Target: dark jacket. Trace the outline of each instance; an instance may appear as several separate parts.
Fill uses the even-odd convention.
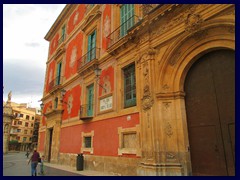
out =
[[[38,162],[38,160],[40,157],[39,153],[36,151],[34,151],[32,156],[31,159],[32,162]]]

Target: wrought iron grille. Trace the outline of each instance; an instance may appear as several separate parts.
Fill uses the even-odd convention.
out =
[[[80,108],[80,119],[86,119],[94,117],[93,116],[93,104],[83,104],[85,105],[81,105]]]
[[[79,69],[91,61],[96,60],[94,59],[99,59],[100,53],[100,49],[95,47],[96,48],[93,48],[84,55],[77,60],[78,68]]]
[[[123,23],[110,34],[107,37],[107,48],[111,47],[114,44],[126,35],[129,29],[131,29],[134,25],[140,21],[139,17],[135,15],[131,17],[128,20]]]
[[[57,76],[56,78],[52,80],[49,84],[49,89],[50,91],[55,87],[62,84],[63,78],[63,76]]]

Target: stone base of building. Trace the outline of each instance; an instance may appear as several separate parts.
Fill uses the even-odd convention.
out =
[[[84,155],[84,170],[88,170],[97,171],[103,172],[115,175],[124,176],[137,176],[137,168],[140,162],[140,158],[119,157],[104,156]],[[59,160],[58,164],[65,165],[69,165],[76,168],[76,164],[77,154],[60,153]]]
[[[180,176],[184,175],[183,172],[183,168],[181,164],[177,163],[164,163],[160,164],[142,164],[138,166],[137,171],[137,175],[140,176]]]

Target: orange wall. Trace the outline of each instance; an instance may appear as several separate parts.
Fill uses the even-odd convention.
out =
[[[66,93],[63,100],[64,102],[68,102],[69,97],[72,96],[73,98],[71,104],[72,104],[72,108],[70,114],[68,114],[67,106],[69,106],[65,103],[63,103],[63,111],[64,109],[63,113],[62,118],[63,121],[69,118],[73,118],[74,117],[79,116],[80,103],[81,91],[81,87],[82,86],[78,85],[76,86],[70,90],[66,92]]]
[[[99,81],[102,86],[104,87],[104,83],[103,79],[107,77],[108,77],[111,85],[111,92],[113,92],[114,88],[114,70],[113,66],[108,67],[107,69],[103,69],[100,77],[100,81]],[[102,94],[103,89],[104,90],[103,88],[99,86],[99,96],[103,95]]]
[[[45,89],[46,93],[49,92],[49,82],[50,84],[49,78],[51,70],[52,70],[52,74],[51,81],[54,80],[55,76],[54,77],[56,63],[53,59],[53,61],[49,63],[48,68],[47,76],[46,80],[46,84]]]
[[[58,32],[52,40],[50,44],[49,56],[51,56],[57,48],[58,46],[59,34]]]
[[[103,26],[102,37],[102,49],[104,52],[107,48],[107,38],[106,38],[111,32],[111,4],[106,4],[105,8],[103,12],[103,21],[102,28]],[[107,17],[109,18],[106,18]]]
[[[46,113],[48,108],[50,108],[51,110],[52,105],[52,101],[47,102],[49,103],[44,104],[43,113],[44,115]],[[42,125],[45,126],[46,124],[46,117],[44,116],[42,116]]]
[[[40,140],[38,146],[38,151],[44,151],[44,146],[45,136],[45,132],[40,132],[39,135]]]
[[[69,19],[67,29],[67,34],[70,34],[79,23],[83,18],[85,11],[85,4],[82,4],[78,5],[77,9],[73,12]],[[76,19],[74,24],[74,18],[75,20],[77,16],[77,21]]]
[[[66,60],[65,75],[66,79],[67,79],[73,75],[77,72],[78,59],[82,56],[82,45],[83,37],[82,33],[79,33],[68,45],[66,49]],[[74,65],[69,64],[71,63],[72,50],[76,47],[77,48],[77,52],[75,62],[74,60]]]
[[[127,116],[123,116],[104,120],[100,121],[85,123],[77,126],[67,127],[61,129],[60,142],[60,152],[65,153],[76,153],[76,154],[81,152],[81,148],[82,140],[81,134],[82,132],[87,133],[92,132],[90,131],[94,130],[93,145],[94,151],[93,155],[114,156],[118,156],[119,138],[118,131],[118,127],[127,128],[131,127],[135,127],[139,122],[139,115],[140,114],[136,113],[135,114],[131,114],[131,120],[127,120]]]

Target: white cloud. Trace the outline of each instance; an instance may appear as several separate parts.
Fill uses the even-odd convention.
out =
[[[22,76],[28,78],[33,78],[35,77],[29,77],[28,67],[30,71],[32,68],[42,69],[44,72],[40,75],[45,74],[49,43],[44,38],[47,33],[58,16],[64,8],[65,4],[3,4],[3,67],[8,69],[4,69],[5,72],[14,72],[10,80],[6,79],[8,76],[3,77],[4,82],[8,82],[8,87],[4,86],[4,97],[7,98],[7,93],[11,90],[18,95],[19,93],[17,100],[14,98],[14,94],[12,99],[18,101],[18,99],[24,100],[27,97],[20,97],[21,92],[22,88],[16,89],[14,79],[20,79],[16,76]],[[27,67],[23,73],[28,74],[27,76],[23,74],[16,74],[9,64],[14,64],[13,68],[15,68],[23,64]],[[25,85],[24,81],[28,83],[28,79],[23,80],[17,83],[22,84],[27,88],[32,88],[31,83]],[[35,78],[40,82],[35,82],[39,84],[44,84],[44,78],[39,78]],[[30,94],[28,95],[34,97],[38,95],[33,95]],[[42,96],[42,92],[39,95],[40,98]],[[33,91],[35,92],[40,91],[39,90]],[[35,74],[36,77],[39,75]],[[43,88],[42,86],[41,92]],[[24,92],[22,95],[24,96]]]

